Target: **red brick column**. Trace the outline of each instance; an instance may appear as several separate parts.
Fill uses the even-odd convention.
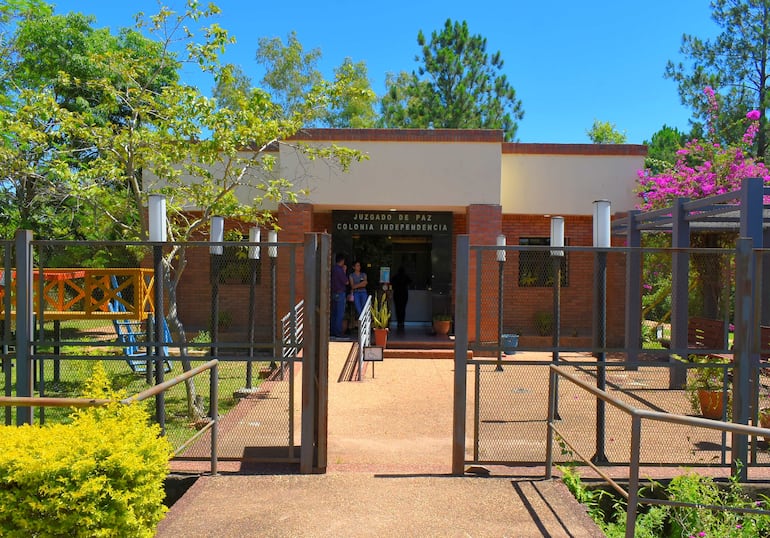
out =
[[[290,252],[279,250],[276,279],[277,285],[277,298],[278,320],[291,309],[289,292],[289,281],[293,278],[298,300],[304,297],[304,249],[300,244],[295,251],[295,268],[290,268]],[[304,243],[305,233],[313,232],[313,204],[282,204],[279,209],[277,217],[279,226],[278,237],[279,242]]]
[[[484,313],[480,336],[476,334],[476,263],[476,258],[472,253],[470,263],[468,298],[468,305],[469,341],[495,341],[497,337],[498,282],[497,277],[497,266],[490,267],[489,260],[496,260],[494,251],[483,253],[483,261],[482,266],[484,270],[490,269],[490,275],[495,274],[494,278],[485,278],[482,284],[481,311]],[[502,217],[502,209],[500,205],[472,204],[466,209],[467,221],[467,229],[470,245],[496,245],[497,236],[501,233]],[[466,293],[466,290],[457,290],[457,293]]]

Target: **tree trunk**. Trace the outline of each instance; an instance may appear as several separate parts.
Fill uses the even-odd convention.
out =
[[[701,316],[712,319],[723,319],[724,309],[729,305],[722,305],[722,295],[723,285],[730,285],[723,282],[725,260],[722,254],[696,253],[692,256],[693,266],[698,276],[698,289],[702,305]],[[694,237],[694,246],[701,248],[719,248],[723,243],[724,234],[702,233]]]
[[[170,278],[172,257],[167,258],[166,268],[163,280],[168,296],[168,313],[166,317],[170,330],[177,336],[177,340],[180,344],[180,361],[185,372],[191,370],[192,366],[189,357],[186,335],[183,324],[178,316],[177,287],[180,278],[186,264],[186,250],[183,246],[177,252],[177,267],[174,272],[175,278]],[[201,420],[207,415],[203,403],[203,399],[197,396],[193,378],[185,381],[188,415],[189,419],[193,421]]]

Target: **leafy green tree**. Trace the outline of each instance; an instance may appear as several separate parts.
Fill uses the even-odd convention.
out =
[[[664,124],[661,129],[654,133],[649,141],[645,140],[644,143],[648,147],[648,151],[645,161],[645,168],[649,170],[651,174],[655,175],[672,168],[678,160],[678,151],[683,148],[688,140],[687,134]]]
[[[317,66],[322,54],[320,49],[316,48],[306,52],[297,37],[296,32],[292,31],[287,37],[286,45],[279,37],[271,38],[263,37],[259,38],[256,56],[257,62],[265,68],[266,72],[261,82],[272,97],[273,101],[280,106],[287,117],[294,113],[304,101],[304,97],[311,89],[319,84],[323,79],[322,75]]]
[[[597,144],[623,144],[627,142],[627,137],[625,133],[617,130],[615,124],[605,121],[594,120],[592,127],[586,131],[587,134],[592,143]]]
[[[224,66],[216,80],[213,92],[213,96],[217,101],[220,106],[235,109],[239,106],[239,101],[251,91],[252,84],[250,79],[240,66],[229,64]]]
[[[201,94],[199,90],[165,74],[185,61],[219,77],[223,72],[219,56],[233,39],[215,22],[195,32],[196,28],[220,11],[213,3],[202,9],[196,0],[189,0],[184,12],[176,13],[164,7],[152,18],[139,17],[135,30],[120,35],[137,35],[145,31],[157,54],[140,54],[135,47],[110,47],[86,53],[90,78],[83,82],[100,100],[84,106],[69,107],[56,99],[56,92],[45,86],[29,90],[29,100],[42,102],[45,107],[27,123],[56,118],[55,125],[48,134],[55,139],[44,142],[57,151],[47,151],[40,161],[25,160],[27,140],[16,135],[10,145],[20,163],[36,174],[54,171],[62,178],[56,183],[67,190],[67,196],[91,207],[105,207],[103,216],[124,227],[126,239],[148,239],[148,221],[143,209],[150,193],[165,193],[169,215],[168,238],[175,243],[164,255],[164,288],[168,294],[167,321],[182,343],[187,339],[178,311],[176,292],[187,263],[186,242],[206,231],[211,216],[217,214],[269,226],[275,223],[264,202],[282,203],[295,201],[301,189],[276,171],[274,154],[265,150],[288,139],[344,92],[341,84],[318,83],[294,103],[290,117],[263,90],[234,91],[222,104]],[[316,148],[297,145],[293,146],[308,159],[327,159],[345,170],[352,161],[363,158],[362,153],[338,146]],[[113,193],[116,186],[124,186],[123,205],[135,218],[124,221],[103,204],[105,193]],[[187,384],[189,413],[196,417],[204,412],[196,406],[194,385]],[[73,168],[70,154],[72,150],[90,155]],[[61,132],[67,134],[61,141],[55,138]],[[182,360],[183,366],[188,370],[190,361]],[[185,52],[173,53],[172,45]],[[65,85],[75,80],[64,78]]]
[[[683,35],[680,53],[685,57],[685,61],[676,63],[669,61],[665,70],[665,76],[677,82],[681,102],[692,107],[700,129],[710,118],[711,112],[699,97],[704,87],[713,87],[720,96],[720,113],[717,119],[724,137],[719,143],[735,142],[740,139],[743,129],[742,120],[749,110],[760,110],[760,127],[755,144],[756,156],[767,158],[768,148],[766,112],[768,105],[768,72],[770,57],[770,0],[711,0],[712,18],[722,31],[714,40],[703,39],[687,34]]]
[[[280,38],[260,38],[256,57],[258,62],[265,68],[266,72],[261,82],[272,97],[273,101],[281,106],[285,117],[296,113],[299,105],[304,103],[307,94],[325,83],[317,65],[322,56],[321,49],[315,48],[306,53],[295,32],[290,32],[285,46]],[[318,125],[336,128],[359,128],[374,127],[377,117],[374,106],[377,99],[376,94],[372,91],[365,62],[355,62],[350,58],[346,58],[342,64],[334,70],[334,81],[339,91],[325,108],[317,108],[313,114],[305,118],[306,126]]]
[[[323,121],[326,126],[333,128],[370,128],[376,126],[377,114],[374,107],[378,97],[371,88],[371,84],[368,78],[366,65],[364,61],[354,63],[351,58],[346,58],[341,66],[335,69],[335,82],[340,85],[341,93],[331,104]]]
[[[138,212],[124,203],[128,186],[127,182],[103,180],[89,187],[91,195],[86,197],[77,196],[83,187],[76,172],[88,161],[97,157],[93,146],[78,126],[78,118],[89,118],[91,122],[103,125],[120,125],[131,116],[125,104],[114,107],[97,82],[111,75],[100,60],[114,50],[158,62],[163,61],[159,45],[135,31],[125,30],[114,36],[106,29],[93,28],[94,18],[77,13],[54,15],[51,6],[37,2],[21,2],[16,13],[5,12],[16,23],[7,28],[5,72],[7,76],[0,119],[4,136],[0,150],[0,161],[4,174],[0,189],[3,195],[1,223],[7,236],[19,227],[33,230],[39,236],[52,238],[103,239],[122,239],[138,221]],[[176,79],[177,62],[168,62],[159,66],[152,81],[145,81],[157,91],[166,83]]]
[[[443,128],[476,128],[503,129],[507,141],[515,140],[518,120],[523,118],[523,110],[514,90],[502,70],[504,65],[500,51],[488,55],[486,37],[471,34],[466,21],[458,22],[447,19],[441,32],[432,32],[429,42],[420,29],[417,39],[423,57],[415,57],[422,64],[410,75],[404,73],[388,79],[385,94],[381,100],[382,126],[387,127]]]

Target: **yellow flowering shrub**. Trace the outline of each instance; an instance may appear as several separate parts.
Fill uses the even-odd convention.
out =
[[[89,382],[86,397],[114,399],[115,403],[73,412],[73,423],[41,426],[0,426],[0,535],[14,537],[50,537],[57,536],[80,537],[151,537],[165,513],[163,484],[168,471],[172,450],[170,443],[161,436],[158,425],[150,425],[148,413],[141,404],[124,405],[116,402],[121,396],[110,391],[106,375],[99,364]]]

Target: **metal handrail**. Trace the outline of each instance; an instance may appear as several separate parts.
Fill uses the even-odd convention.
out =
[[[299,301],[291,311],[286,313],[281,319],[282,331],[282,342],[283,346],[282,353],[282,358],[296,357],[298,353],[298,349],[302,346],[304,338],[304,299]]]
[[[359,324],[358,335],[358,341],[359,345],[358,352],[358,380],[363,381],[363,363],[364,349],[369,346],[370,342],[372,319],[371,313],[372,301],[372,296],[368,296],[365,304],[358,319]]]
[[[770,429],[703,418],[639,409],[614,398],[606,392],[568,373],[556,365],[549,365],[549,405],[546,447],[546,479],[552,479],[553,455],[553,437],[556,433],[574,453],[610,484],[611,487],[627,500],[626,538],[633,538],[635,529],[636,514],[639,504],[655,504],[686,507],[719,509],[744,513],[758,513],[770,515],[770,511],[757,509],[722,506],[711,506],[641,497],[639,495],[639,475],[641,444],[641,420],[650,420],[705,428],[724,432],[760,436],[770,436]],[[632,421],[631,434],[631,459],[629,467],[628,493],[588,458],[575,449],[555,425],[558,384],[558,377],[562,377],[575,385],[630,416]]]
[[[211,476],[217,475],[217,466],[218,462],[217,449],[219,416],[218,407],[218,359],[213,359],[209,361],[166,381],[141,392],[118,401],[125,406],[135,402],[140,402],[154,396],[207,370],[211,370],[210,391],[212,420],[174,453],[178,453],[205,432],[211,429]],[[0,397],[0,406],[5,407],[73,407],[78,408],[99,407],[107,405],[115,401],[108,399],[73,398],[29,397],[5,397]]]

